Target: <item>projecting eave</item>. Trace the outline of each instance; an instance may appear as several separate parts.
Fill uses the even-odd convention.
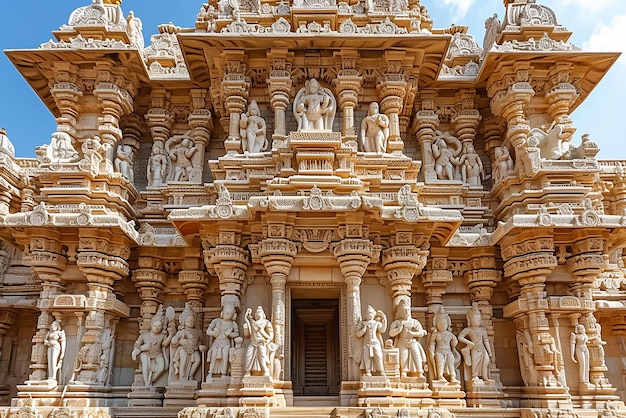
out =
[[[310,33],[268,34],[264,33],[246,34],[218,33],[179,33],[178,38],[192,81],[201,84],[210,82],[209,72],[216,58],[220,57],[222,51],[229,50],[245,51],[247,55],[264,53],[272,49],[305,50],[309,49],[339,51],[349,49],[361,51],[408,51],[407,56],[413,56],[412,73],[420,73],[420,86],[431,84],[440,72],[452,36],[441,34],[409,34],[385,35],[369,34],[365,35],[337,33]]]
[[[589,95],[602,79],[621,55],[621,53],[605,52],[559,51],[497,51],[491,50],[486,55],[476,81],[477,87],[485,87],[490,76],[498,72],[504,67],[526,62],[532,66],[532,78],[547,78],[551,67],[556,63],[570,64],[573,84],[577,87],[579,95],[572,107],[572,111],[576,109]]]
[[[97,48],[81,49],[57,47],[53,48],[46,48],[22,50],[4,50],[6,55],[31,87],[37,94],[55,117],[61,116],[50,91],[49,80],[52,64],[58,62],[69,63],[79,66],[84,63],[91,68],[94,63],[108,63],[114,68],[124,68],[124,74],[135,74],[141,82],[149,83],[149,76],[141,54],[136,48]]]

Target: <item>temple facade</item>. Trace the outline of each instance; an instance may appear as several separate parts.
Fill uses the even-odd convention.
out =
[[[584,52],[568,41],[571,34],[550,8],[533,0],[503,0],[503,9],[487,20],[482,46],[461,26],[437,28],[421,0],[220,0],[202,4],[192,29],[164,23],[145,46],[140,17],[124,14],[119,0],[96,0],[74,11],[49,41],[34,49],[7,51],[7,55],[58,121],[49,143],[35,148],[36,158],[16,158],[7,132],[0,131],[0,418],[163,417],[198,418],[343,417],[474,417],[573,418],[626,417],[626,253],[626,162],[596,160],[599,147],[587,134],[578,139],[572,115],[615,62],[619,54]]]

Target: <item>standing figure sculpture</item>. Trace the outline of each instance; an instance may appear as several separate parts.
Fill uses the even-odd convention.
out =
[[[151,156],[149,157],[147,170],[148,186],[153,187],[158,187],[166,184],[168,169],[168,161],[164,151],[164,146],[162,142],[158,141],[153,144]]]
[[[293,111],[298,124],[297,131],[308,130],[331,130],[336,110],[336,101],[330,90],[321,87],[316,79],[312,79],[305,82],[305,86],[298,93],[295,98]]]
[[[438,310],[435,313],[433,320],[434,327],[430,336],[429,351],[435,367],[434,380],[440,382],[460,382],[457,378],[456,369],[460,363],[460,356],[456,349],[458,340],[450,330],[451,321],[449,315],[444,312],[443,306],[439,306]],[[445,375],[450,379],[446,380]]]
[[[174,321],[169,322],[167,331],[164,330],[165,324],[165,318],[162,305],[160,305],[157,311],[150,320],[150,330],[140,334],[136,341],[131,355],[133,360],[139,359],[140,367],[143,380],[145,386],[154,386],[155,383],[168,367],[168,356],[167,349],[176,331]]]
[[[458,336],[458,340],[466,345],[461,350],[466,368],[465,376],[465,380],[481,381],[479,379],[489,380],[489,369],[492,353],[491,347],[486,329],[482,325],[482,315],[476,303],[475,302],[467,313],[467,318],[468,326],[461,331]]]
[[[495,163],[493,171],[493,176],[496,183],[500,181],[506,177],[514,172],[514,163],[512,159],[508,147],[505,145],[495,148]]]
[[[189,181],[193,168],[193,164],[192,159],[194,155],[198,150],[193,141],[188,137],[175,136],[171,138],[166,142],[165,147],[169,154],[169,157],[172,163],[172,172],[170,178],[171,181]]]
[[[244,153],[259,153],[268,147],[268,141],[266,135],[266,122],[260,115],[260,110],[256,101],[252,100],[248,108],[248,113],[242,113],[240,121],[240,133],[242,140],[242,149]]]
[[[214,338],[207,354],[207,360],[209,364],[208,370],[207,379],[211,378],[215,375],[226,376],[228,372],[229,360],[229,353],[234,343],[234,339],[239,336],[239,330],[236,321],[236,311],[233,303],[226,303],[223,308],[220,317],[213,319],[207,329],[206,334]]]
[[[460,159],[461,172],[462,176],[462,181],[471,185],[472,186],[480,186],[484,178],[484,170],[482,162],[479,155],[475,151],[474,145],[468,142],[463,145],[464,153]]]
[[[459,156],[461,152],[462,146],[461,142],[453,136],[448,133],[443,133],[440,131],[436,131],[436,138],[431,146],[432,153],[435,160],[435,172],[438,180],[460,180],[459,176],[456,175],[457,169],[461,164]]]
[[[196,327],[196,315],[187,302],[184,311],[180,314],[178,332],[172,337],[171,346],[174,351],[172,363],[173,368],[171,381],[187,381],[194,380],[194,376],[200,367],[202,359],[200,352],[206,347],[200,345],[200,331]]]
[[[114,166],[116,171],[118,172],[132,183],[134,182],[133,159],[133,149],[130,145],[122,144],[118,146],[116,153],[116,157],[114,161]]]
[[[368,306],[364,319],[359,322],[356,329],[356,337],[362,340],[362,355],[360,367],[364,376],[370,376],[375,373],[385,376],[384,368],[382,347],[383,348],[382,334],[387,330],[387,316],[381,311],[376,311],[373,307]]]
[[[249,343],[246,350],[245,357],[245,376],[255,375],[270,376],[270,349],[269,345],[273,341],[274,335],[273,327],[270,321],[266,319],[265,313],[262,307],[258,306],[253,317],[251,308],[246,309],[243,327],[245,337],[249,338]]]
[[[55,320],[50,324],[50,329],[47,333],[44,340],[44,345],[48,347],[47,350],[48,376],[48,380],[58,381],[58,374],[61,368],[65,353],[66,343],[66,336],[65,332],[61,327],[59,320]]]
[[[589,383],[589,375],[590,355],[588,345],[589,339],[586,333],[585,327],[581,324],[577,324],[573,333],[572,331],[570,338],[571,358],[573,362],[578,364],[579,374],[579,383]]]
[[[361,139],[363,148],[365,152],[374,152],[380,154],[387,152],[387,143],[390,134],[389,125],[390,122],[387,116],[379,112],[379,106],[377,102],[372,102],[369,107],[368,114],[363,120],[361,126]]]
[[[400,369],[402,377],[417,375],[418,378],[422,378],[424,373],[424,365],[427,360],[425,351],[417,339],[422,337],[427,334],[418,320],[411,318],[410,305],[410,300],[407,298],[402,298],[398,304],[396,311],[396,318],[391,324],[389,332],[390,337],[394,338],[394,346],[399,349],[400,359]]]

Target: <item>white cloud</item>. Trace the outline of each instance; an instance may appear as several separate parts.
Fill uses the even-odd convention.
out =
[[[454,10],[454,19],[460,19],[464,18],[471,7],[474,3],[474,0],[443,0],[443,4],[449,8]]]
[[[560,0],[555,3],[564,7],[571,8],[572,11],[577,10],[584,13],[598,13],[611,7],[615,5],[618,1],[614,0]]]
[[[583,42],[583,49],[588,51],[615,52],[626,52],[626,38],[623,33],[626,26],[626,15],[615,15],[608,25],[604,24],[596,26],[588,41]],[[624,64],[624,59],[619,60]]]

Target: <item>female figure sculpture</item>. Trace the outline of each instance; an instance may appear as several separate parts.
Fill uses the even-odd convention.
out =
[[[260,115],[260,110],[256,101],[252,100],[248,108],[247,114],[242,113],[240,121],[240,134],[242,138],[242,148],[245,153],[259,153],[268,146],[266,134],[266,124],[264,119]]]
[[[468,183],[472,186],[480,186],[484,178],[484,170],[482,162],[479,155],[475,151],[474,145],[468,142],[464,144],[464,153],[460,159],[462,178],[463,183]]]
[[[294,114],[298,123],[298,131],[305,130],[331,130],[336,108],[336,102],[331,92],[327,89],[321,87],[316,79],[312,79],[305,82],[305,87],[301,89],[295,97],[294,106]]]
[[[481,326],[482,322],[482,315],[475,302],[467,313],[468,327],[464,328],[458,336],[458,340],[467,345],[460,351],[463,355],[465,364],[468,368],[465,376],[465,380],[469,380],[471,374],[471,379],[478,382],[481,378],[487,380],[489,379],[489,368],[492,352],[486,329]]]
[[[460,362],[460,356],[456,349],[458,341],[449,329],[451,324],[450,316],[444,312],[443,306],[439,306],[439,308],[436,312],[433,321],[434,327],[430,337],[429,349],[435,368],[435,373],[434,380],[440,382],[448,382],[444,376],[448,374],[449,381],[454,383],[459,382],[456,376],[456,369]]]
[[[133,161],[133,149],[130,145],[122,144],[117,147],[116,157],[114,161],[114,166],[117,172],[121,173],[124,177],[130,181],[131,183],[134,182]]]
[[[141,334],[136,341],[132,353],[132,360],[139,360],[142,376],[145,386],[153,386],[155,383],[168,367],[168,362],[167,349],[175,332],[175,325],[173,321],[169,322],[168,330],[164,331],[165,321],[162,304],[157,311],[152,317],[150,321],[150,330]]]
[[[362,340],[362,355],[360,369],[364,371],[364,376],[371,376],[373,372],[385,376],[383,362],[382,350],[383,344],[382,339],[382,335],[387,329],[387,316],[381,311],[376,311],[373,307],[368,306],[364,319],[359,322],[356,331],[356,337]]]
[[[207,379],[217,374],[222,376],[226,376],[228,372],[229,358],[229,352],[233,345],[235,338],[239,336],[239,330],[236,321],[236,313],[234,303],[226,303],[222,310],[220,318],[216,318],[212,320],[206,332],[206,334],[214,338],[207,354],[207,360],[209,364]]]
[[[193,141],[188,137],[180,137],[176,136],[169,139],[166,143],[166,149],[169,153],[169,157],[173,165],[171,179],[173,181],[189,181],[193,168],[193,164],[192,159],[194,155],[198,150]]]
[[[509,152],[507,145],[503,145],[495,148],[495,163],[493,171],[494,175],[494,180],[496,183],[500,181],[510,174],[514,171],[514,163]]]
[[[572,332],[570,337],[571,359],[573,362],[578,364],[579,374],[579,383],[589,383],[589,365],[590,355],[588,347],[588,343],[589,339],[586,333],[585,327],[581,324],[576,324],[574,332]]]
[[[379,106],[377,102],[372,102],[369,107],[368,114],[363,120],[361,126],[361,139],[364,151],[367,152],[373,152],[381,154],[387,151],[387,143],[390,134],[389,125],[389,119],[386,115],[379,113]]]
[[[249,342],[245,356],[245,376],[254,375],[270,376],[270,349],[269,345],[273,340],[274,334],[273,327],[270,321],[266,319],[265,313],[262,307],[258,306],[253,318],[251,308],[246,309],[243,327],[245,337],[249,338]]]
[[[427,334],[418,320],[411,318],[410,311],[410,300],[402,298],[399,303],[396,312],[396,318],[391,324],[389,332],[390,337],[394,338],[394,346],[399,349],[400,359],[400,369],[402,377],[416,374],[418,378],[422,378],[424,371],[424,365],[427,360],[425,351],[417,339],[422,337]]]
[[[167,171],[168,161],[166,155],[165,157],[163,142],[158,141],[153,144],[151,156],[149,156],[147,174],[148,182],[148,186],[157,187],[165,185],[167,177]]]
[[[172,339],[171,344],[174,349],[173,364],[173,381],[189,381],[194,379],[194,376],[201,364],[201,357],[200,350],[206,347],[200,347],[200,331],[195,327],[196,320],[196,316],[194,312],[187,303],[185,309],[180,315],[179,320],[179,329]]]
[[[61,368],[63,359],[65,354],[66,342],[66,336],[65,332],[61,327],[59,320],[55,320],[50,324],[50,329],[45,336],[44,343],[47,347],[48,379],[51,380],[57,381],[59,371]]]

